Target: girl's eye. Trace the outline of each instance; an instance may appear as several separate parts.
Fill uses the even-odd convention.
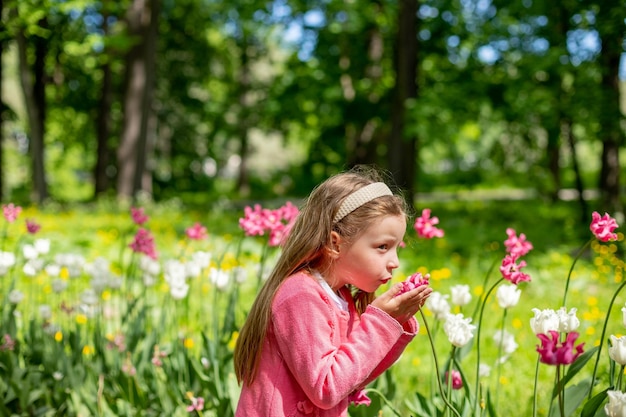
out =
[[[378,249],[382,250],[386,250],[388,249],[388,245],[386,244],[381,244],[383,245],[379,245],[378,248]]]

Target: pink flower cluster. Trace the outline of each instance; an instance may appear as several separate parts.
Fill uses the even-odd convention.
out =
[[[153,259],[157,259],[157,254],[154,241],[154,238],[150,231],[141,226],[146,223],[149,219],[143,208],[131,207],[131,217],[134,223],[140,227],[137,231],[132,242],[128,246],[136,253],[143,253]]]
[[[16,205],[12,203],[2,206],[3,216],[8,223],[12,223],[16,221],[22,211],[22,207]],[[42,226],[29,219],[26,219],[26,229],[27,233],[35,235],[40,229]]]
[[[518,236],[515,230],[511,228],[507,228],[506,232],[508,236],[504,243],[507,252],[499,268],[503,278],[516,285],[522,282],[531,280],[529,275],[520,270],[526,266],[526,261],[519,259],[533,249],[533,245],[527,240],[525,235],[522,233]]]
[[[402,282],[402,286],[400,290],[395,296],[402,294],[411,290],[419,287],[423,285],[429,285],[429,280],[430,276],[429,274],[423,275],[419,272],[415,272],[417,273],[410,275],[406,280]]]
[[[458,370],[452,370],[451,373],[451,381],[449,381],[450,377],[449,378],[449,373],[447,370],[445,373],[445,380],[446,382],[451,384],[452,389],[457,390],[463,388],[463,382],[461,374]]]
[[[274,210],[266,209],[257,204],[253,207],[247,206],[244,209],[244,217],[239,219],[239,226],[247,236],[263,236],[267,232],[269,235],[268,246],[278,246],[282,244],[288,235],[292,227],[299,212],[298,208],[288,201],[286,204],[279,208]]]
[[[439,237],[439,238],[444,236],[444,231],[440,229],[435,226],[439,223],[438,217],[431,217],[431,210],[427,208],[422,210],[421,216],[417,218],[414,223],[414,227],[419,237],[430,239],[435,237]]]
[[[613,232],[615,228],[619,227],[615,219],[613,219],[610,215],[606,213],[603,217],[597,212],[592,212],[592,221],[590,225],[590,229],[597,239],[603,242],[614,241],[618,239],[617,234]]]
[[[153,259],[157,259],[157,253],[155,247],[154,238],[149,230],[143,228],[139,228],[133,240],[129,245],[133,252],[139,253],[143,253],[149,257]]]
[[[206,239],[208,235],[206,227],[205,227],[201,224],[197,222],[192,226],[188,228],[187,228],[185,232],[188,238],[194,240],[201,240]]]
[[[15,222],[22,210],[22,207],[14,205],[15,204],[11,203],[10,204],[2,206],[3,214],[4,217],[7,222],[11,223]]]
[[[580,334],[574,331],[567,333],[563,342],[559,341],[559,333],[554,330],[549,330],[549,336],[545,334],[537,334],[537,337],[541,340],[541,345],[537,347],[537,351],[540,355],[540,362],[550,365],[567,365],[573,363],[583,352],[583,348],[584,342],[574,347],[574,343]]]

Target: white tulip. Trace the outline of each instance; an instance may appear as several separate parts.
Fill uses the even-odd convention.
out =
[[[532,329],[535,334],[548,334],[550,330],[558,331],[559,329],[560,321],[558,316],[554,310],[550,309],[540,310],[536,308],[531,309],[535,315],[530,321],[530,325]]]
[[[611,342],[611,346],[609,348],[609,357],[618,364],[623,366],[626,365],[626,335],[618,338],[612,334],[610,337]]]
[[[604,410],[608,417],[626,417],[626,393],[618,391],[609,390],[607,392],[609,400],[608,404],[605,405]]]
[[[473,337],[473,332],[476,328],[475,325],[470,324],[472,318],[466,318],[461,314],[449,314],[444,323],[444,330],[450,342],[457,347],[461,347],[468,343]]]
[[[436,319],[442,320],[446,319],[450,311],[450,306],[446,300],[448,296],[436,291],[433,291],[430,295],[426,302],[426,305],[433,314]]]
[[[559,326],[558,331],[567,333],[575,330],[580,326],[580,322],[576,315],[577,308],[571,308],[568,313],[566,307],[561,307],[556,313],[559,319]]]
[[[499,286],[496,295],[499,304],[501,308],[505,309],[513,307],[519,302],[521,291],[516,285],[510,284],[508,285],[503,285]]]
[[[471,300],[470,287],[467,285],[455,285],[450,288],[451,294],[451,300],[452,304],[456,305],[461,306],[467,305]]]

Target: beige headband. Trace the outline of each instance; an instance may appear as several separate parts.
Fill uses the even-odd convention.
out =
[[[333,223],[337,223],[347,215],[364,204],[379,197],[389,195],[393,195],[391,191],[385,183],[380,182],[376,182],[363,187],[354,192],[345,198],[333,219]]]

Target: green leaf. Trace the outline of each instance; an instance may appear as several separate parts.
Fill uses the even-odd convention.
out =
[[[591,378],[588,378],[576,385],[567,388],[564,393],[564,411],[565,417],[570,417],[583,402],[589,391],[591,384]],[[560,416],[558,401],[557,401],[552,404],[550,415],[556,417]]]
[[[588,401],[585,404],[581,413],[581,417],[592,417],[596,415],[597,409],[598,411],[608,396],[607,392],[613,388],[611,386],[603,391],[597,394]]]

